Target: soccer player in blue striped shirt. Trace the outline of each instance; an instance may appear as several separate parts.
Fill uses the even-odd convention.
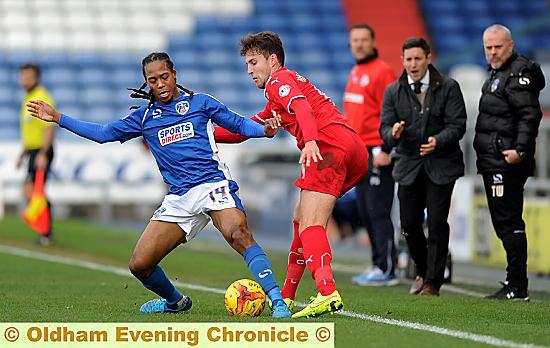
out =
[[[170,188],[160,207],[154,213],[137,243],[129,264],[130,271],[147,288],[161,297],[147,302],[140,307],[142,313],[177,312],[190,310],[192,300],[178,291],[167,277],[158,263],[179,244],[189,242],[211,220],[227,241],[244,259],[253,276],[265,290],[273,304],[273,318],[290,318],[291,312],[283,300],[270,264],[263,250],[255,241],[248,227],[242,204],[237,195],[238,185],[231,177],[227,167],[220,159],[214,137],[214,123],[236,133],[249,137],[273,136],[278,128],[275,123],[271,126],[263,126],[233,112],[212,96],[193,92],[176,83],[176,72],[168,55],[162,52],[149,54],[142,62],[142,70],[146,83],[132,95],[147,98],[149,103],[140,107],[128,116],[104,125],[81,121],[60,113],[43,101],[31,101],[26,105],[32,115],[46,121],[58,123],[62,127],[78,135],[99,143],[114,141],[124,142],[142,135],[153,154],[164,180]],[[149,86],[149,93],[144,90],[145,86]]]

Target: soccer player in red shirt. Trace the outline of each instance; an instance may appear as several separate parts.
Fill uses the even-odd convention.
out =
[[[284,67],[284,49],[280,38],[276,33],[268,32],[247,35],[241,41],[241,56],[245,57],[248,72],[258,88],[265,90],[264,94],[268,101],[265,109],[251,118],[261,123],[274,117],[279,118],[281,126],[295,137],[301,153],[299,162],[302,166],[301,176],[294,183],[301,191],[294,213],[294,235],[290,248],[286,277],[282,294],[288,304],[292,305],[298,285],[306,266],[317,285],[318,293],[314,300],[302,310],[296,313],[292,317],[314,317],[339,310],[343,307],[343,301],[336,287],[331,267],[332,253],[326,234],[326,226],[337,199],[360,181],[367,171],[367,151],[361,139],[344,118],[331,100],[304,77],[295,72]],[[217,142],[237,142],[244,138],[234,137],[225,130],[218,128],[215,133]]]

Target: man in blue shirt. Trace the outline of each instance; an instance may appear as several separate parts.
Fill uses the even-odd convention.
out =
[[[158,264],[168,253],[180,244],[190,241],[210,220],[234,249],[241,254],[254,277],[265,290],[273,304],[273,318],[290,318],[291,312],[283,300],[270,264],[262,248],[255,242],[248,227],[242,204],[237,195],[238,185],[231,177],[228,168],[219,158],[214,136],[214,123],[247,137],[273,136],[277,130],[277,124],[263,126],[233,112],[212,96],[205,94],[196,94],[178,85],[172,61],[166,53],[152,53],[142,60],[142,71],[146,82],[137,92],[137,96],[146,96],[149,100],[148,105],[140,107],[125,118],[103,125],[77,120],[60,113],[43,101],[30,101],[27,105],[30,114],[46,121],[58,123],[62,127],[78,135],[99,143],[114,141],[124,142],[142,135],[153,154],[164,180],[170,187],[160,207],[156,210],[137,243],[129,264],[130,271],[147,288],[161,297],[147,302],[141,306],[140,311],[146,313],[189,311],[192,305],[191,299],[177,291]],[[150,88],[149,93],[143,90],[146,84]]]

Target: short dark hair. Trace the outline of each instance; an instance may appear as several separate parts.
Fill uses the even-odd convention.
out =
[[[420,48],[425,52],[426,56],[430,54],[431,50],[429,45],[424,38],[418,37],[412,37],[405,40],[402,46],[402,52],[403,54],[406,49],[414,48],[416,47]]]
[[[37,64],[31,63],[25,63],[19,66],[19,71],[26,70],[32,70],[35,74],[37,78],[40,78],[41,73],[41,69],[40,68]]]
[[[284,66],[285,54],[282,41],[277,33],[264,31],[254,34],[250,34],[241,39],[241,44],[240,55],[244,56],[251,51],[263,55],[266,59],[272,54],[276,55],[281,65]]]
[[[375,32],[373,28],[369,25],[365,23],[357,23],[350,27],[349,32],[350,32],[355,29],[365,29],[369,31],[373,40],[375,39]]]

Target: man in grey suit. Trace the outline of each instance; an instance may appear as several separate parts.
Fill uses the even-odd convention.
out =
[[[465,133],[466,123],[466,114],[464,101],[458,82],[441,74],[431,63],[430,47],[423,38],[410,38],[405,41],[402,47],[403,75],[386,89],[382,107],[380,132],[384,142],[395,147],[394,156],[395,162],[392,174],[398,185],[398,196],[400,203],[401,226],[417,271],[417,276],[410,293],[439,296],[439,291],[444,279],[445,264],[448,252],[449,234],[448,216],[453,188],[456,180],[464,174],[463,154],[458,143]],[[425,236],[423,228],[425,207],[427,211],[428,238]]]

